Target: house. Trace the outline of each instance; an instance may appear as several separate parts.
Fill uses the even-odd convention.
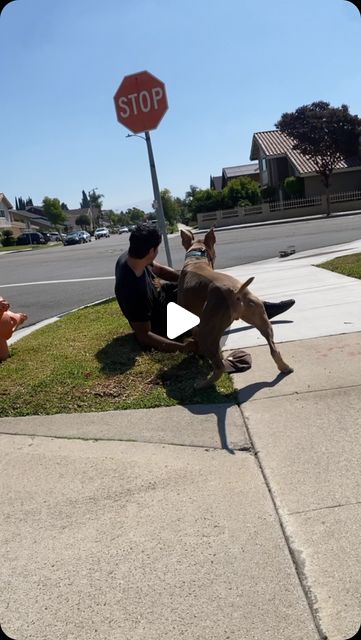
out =
[[[258,132],[253,135],[250,160],[258,160],[259,166],[260,182],[262,187],[271,187],[276,190],[276,199],[282,199],[284,192],[284,182],[287,177],[298,176],[303,180],[304,194],[306,198],[325,195],[326,189],[321,178],[317,173],[315,163],[297,151],[292,149],[293,143],[291,138],[277,130]],[[331,178],[329,191],[332,193],[349,192],[361,190],[361,157],[353,157],[338,163]]]
[[[210,176],[210,188],[220,192],[231,180],[241,177],[247,177],[259,182],[260,180],[259,167],[258,163],[252,163],[250,164],[240,165],[222,168],[222,176]]]
[[[53,226],[46,217],[31,212],[31,211],[27,209],[25,210],[12,210],[11,213],[13,220],[13,227],[19,226],[19,222],[23,226],[22,230],[43,231],[47,232],[51,230]],[[13,234],[18,235],[15,230]]]
[[[66,226],[69,230],[80,229],[80,226],[76,224],[76,219],[81,215],[87,215],[90,221],[90,228],[93,229],[96,227],[99,214],[98,209],[91,207],[86,208],[81,208],[69,210],[65,211],[67,216],[67,220],[64,226]]]
[[[10,201],[6,197],[4,193],[0,192],[0,230],[11,229],[12,227],[12,220],[11,211],[13,207]]]

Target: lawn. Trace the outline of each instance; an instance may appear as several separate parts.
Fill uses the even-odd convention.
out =
[[[348,276],[356,278],[361,279],[361,252],[356,254],[347,255],[339,257],[318,265],[319,267]]]
[[[71,313],[55,323],[42,328],[10,346],[11,357],[0,365],[0,417],[101,411],[168,406],[179,404],[208,403],[220,403],[236,401],[231,376],[223,375],[216,387],[196,392],[193,387],[195,381],[210,372],[210,365],[195,355],[166,354],[153,351],[145,352],[141,351],[115,301],[112,300]]]

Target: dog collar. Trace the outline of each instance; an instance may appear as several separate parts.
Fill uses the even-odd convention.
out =
[[[188,251],[186,254],[186,258],[191,257],[208,257],[208,254],[206,250],[200,249],[195,249]]]

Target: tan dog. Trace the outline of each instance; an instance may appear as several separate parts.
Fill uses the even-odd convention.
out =
[[[216,242],[215,234],[213,228],[205,236],[204,240],[196,240],[191,232],[181,230],[182,243],[186,251],[185,262],[179,278],[178,295],[178,304],[193,313],[200,317],[200,323],[194,333],[199,345],[199,353],[209,358],[213,364],[214,370],[209,378],[197,384],[196,388],[203,388],[217,381],[225,371],[220,348],[220,340],[225,330],[231,325],[234,320],[240,319],[257,328],[268,343],[272,357],[280,371],[285,374],[292,373],[293,369],[283,361],[280,353],[275,346],[272,326],[268,318],[262,301],[249,291],[248,287],[255,278],[250,278],[244,283],[240,283],[237,279],[227,274],[218,272],[213,270],[215,255],[214,246]]]

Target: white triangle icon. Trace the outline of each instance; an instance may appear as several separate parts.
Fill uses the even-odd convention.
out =
[[[167,336],[169,339],[173,339],[183,334],[200,323],[200,318],[194,314],[188,311],[176,303],[171,302],[167,304]]]

